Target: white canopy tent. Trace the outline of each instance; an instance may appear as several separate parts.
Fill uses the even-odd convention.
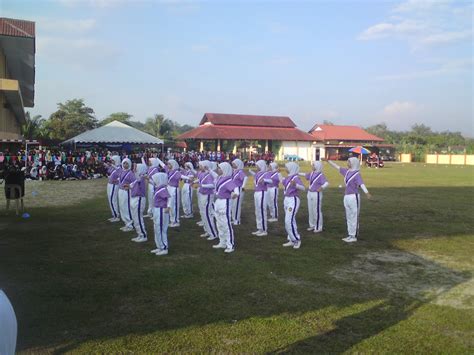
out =
[[[163,140],[118,121],[113,121],[101,127],[87,131],[61,143],[62,145],[71,144],[143,144],[148,145],[163,144]]]

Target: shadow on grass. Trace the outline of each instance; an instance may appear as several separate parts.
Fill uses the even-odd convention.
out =
[[[372,189],[376,202],[363,201],[361,220],[362,240],[355,245],[344,245],[339,238],[346,232],[340,190],[332,189],[326,193],[324,203],[326,231],[318,237],[304,232],[306,224],[306,203],[303,197],[298,223],[303,239],[303,248],[297,251],[281,248],[285,233],[281,223],[270,225],[271,236],[266,239],[253,239],[249,233],[254,229],[253,222],[236,227],[237,251],[232,255],[224,255],[211,249],[208,242],[196,236],[201,232],[192,219],[184,222],[179,230],[170,231],[171,253],[165,258],[158,258],[148,254],[153,244],[136,245],[129,242],[131,235],[116,231],[118,226],[102,222],[108,218],[106,200],[96,199],[69,209],[33,209],[29,220],[0,217],[3,228],[0,240],[0,283],[12,301],[19,321],[19,350],[46,350],[60,353],[76,349],[84,343],[203,325],[284,314],[296,314],[330,307],[343,308],[366,302],[384,299],[383,303],[367,310],[334,320],[334,329],[284,347],[268,344],[267,349],[300,352],[342,352],[409,317],[420,305],[466,281],[472,276],[469,272],[456,272],[431,261],[395,248],[392,242],[398,239],[431,238],[472,234],[472,204],[473,188],[396,188]],[[243,219],[250,222],[254,219],[251,197],[246,196]],[[147,221],[148,231],[152,231],[151,223]],[[184,350],[193,351],[192,345]]]

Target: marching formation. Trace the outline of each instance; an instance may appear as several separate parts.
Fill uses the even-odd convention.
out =
[[[194,218],[193,197],[196,189],[200,220],[196,223],[204,229],[200,237],[217,242],[212,247],[216,249],[224,249],[225,254],[235,252],[235,237],[233,227],[241,224],[241,213],[247,180],[243,160],[235,159],[231,162],[217,162],[206,160],[198,161],[197,172],[192,162],[186,162],[182,168],[175,159],[170,159],[165,163],[158,158],[150,158],[147,165],[144,160],[133,168],[130,159],[126,158],[122,160],[116,155],[111,157],[107,173],[108,177],[107,194],[112,216],[110,222],[123,222],[122,231],[126,232],[135,231],[137,236],[131,240],[139,243],[149,241],[143,217],[152,218],[154,226],[154,239],[156,247],[150,252],[159,255],[167,255],[169,250],[168,237],[168,229],[180,227],[180,203],[183,211],[182,219]],[[248,170],[254,179],[254,197],[256,229],[252,234],[256,236],[268,236],[268,223],[279,222],[279,195],[283,193],[284,221],[287,239],[283,247],[301,248],[301,239],[295,219],[300,207],[299,194],[307,190],[300,177],[304,177],[308,183],[307,199],[308,205],[308,230],[320,234],[323,230],[323,215],[322,211],[323,191],[330,185],[323,173],[323,164],[319,161],[312,162],[312,171],[308,173],[300,173],[299,165],[295,162],[285,163],[286,176],[283,176],[277,163],[273,162],[268,165],[266,161],[260,160],[255,163],[257,170]],[[348,159],[347,168],[341,167],[331,161],[327,162],[344,177],[345,189],[344,201],[348,235],[342,240],[348,243],[356,242],[359,231],[360,196],[359,187],[370,199],[371,197],[361,177],[359,160],[355,157]]]

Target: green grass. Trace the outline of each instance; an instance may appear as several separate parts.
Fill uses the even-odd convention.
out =
[[[249,234],[255,229],[251,190],[246,195],[242,226],[235,228],[236,252],[229,255],[211,248],[212,243],[198,237],[201,230],[193,220],[183,220],[179,230],[169,230],[170,254],[164,258],[151,255],[152,241],[139,245],[129,241],[133,234],[120,232],[117,225],[104,222],[109,215],[106,197],[97,192],[106,181],[66,182],[68,192],[60,196],[63,204],[56,208],[50,206],[57,181],[26,186],[41,192],[34,198],[28,190],[26,203],[31,219],[24,219],[3,213],[0,219],[0,284],[13,303],[19,323],[18,351],[22,352],[139,353],[175,352],[202,352],[265,353],[272,352],[319,353],[345,352],[362,353],[474,353],[474,293],[472,252],[474,248],[474,167],[425,166],[421,164],[390,164],[384,169],[374,170],[364,169],[362,175],[375,201],[362,200],[360,242],[347,245],[341,241],[346,232],[344,219],[342,179],[326,164],[325,171],[331,184],[324,196],[324,234],[316,235],[306,232],[307,216],[306,199],[304,195],[297,220],[302,239],[302,249],[296,250],[281,247],[286,235],[283,223],[270,224],[270,236],[258,238]],[[79,192],[82,197],[85,190],[90,192],[90,200],[71,198]],[[152,224],[148,219],[147,228],[152,234]]]

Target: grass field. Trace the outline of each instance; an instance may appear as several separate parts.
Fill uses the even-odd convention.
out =
[[[377,170],[364,169],[362,175],[375,201],[362,198],[360,242],[346,245],[341,239],[346,236],[343,204],[342,178],[325,163],[325,171],[331,185],[324,195],[324,233],[317,235],[307,232],[307,211],[305,194],[297,220],[303,246],[298,250],[280,247],[286,236],[283,223],[270,224],[269,237],[256,237],[249,235],[255,228],[252,191],[248,190],[243,211],[243,225],[235,228],[236,252],[229,255],[211,248],[212,243],[198,237],[201,232],[193,220],[183,220],[180,229],[169,230],[170,254],[159,258],[149,253],[153,241],[138,245],[129,240],[135,235],[119,231],[117,226],[104,221],[109,217],[104,181],[28,183],[26,202],[31,218],[24,219],[2,212],[0,219],[0,284],[13,303],[19,323],[18,352],[139,353],[176,352],[291,353],[474,353],[474,219],[474,167],[468,167],[389,164],[386,168]],[[150,234],[153,226],[148,219],[147,227]]]

